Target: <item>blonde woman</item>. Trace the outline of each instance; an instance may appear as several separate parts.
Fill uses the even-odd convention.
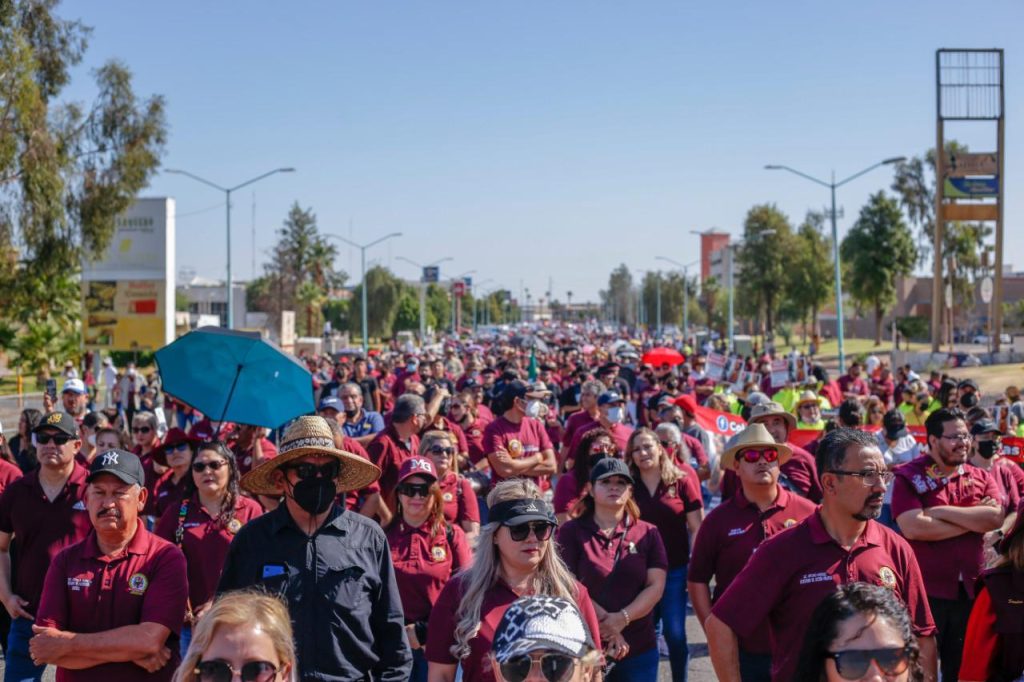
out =
[[[492,682],[496,680],[489,656],[496,629],[506,610],[519,597],[529,595],[560,597],[574,601],[579,607],[597,649],[601,648],[598,619],[587,589],[575,580],[557,553],[552,537],[556,524],[552,506],[542,499],[539,488],[531,480],[516,478],[499,482],[488,496],[489,521],[481,530],[472,566],[449,581],[437,599],[428,624],[426,656],[429,663],[428,682],[454,682],[459,665],[465,680]]]
[[[690,536],[695,536],[703,519],[703,503],[697,472],[690,466],[667,454],[654,431],[644,428],[634,432],[627,443],[627,458],[633,479],[636,483],[633,493],[642,519],[656,526],[660,532],[667,552],[668,570],[664,593],[658,608],[658,615],[662,622],[664,636],[669,649],[673,681],[686,681],[688,654],[685,625],[687,605],[687,571],[689,559]]]
[[[188,652],[175,674],[172,682],[230,682],[238,676],[246,682],[281,682],[294,680],[295,658],[292,629],[288,609],[280,600],[259,592],[240,591],[226,594],[218,599],[196,625]]]
[[[431,430],[421,435],[419,456],[430,460],[434,467],[442,495],[444,518],[447,522],[462,529],[472,546],[480,530],[480,513],[477,498],[470,481],[459,473],[456,464],[457,448],[451,432],[436,430]]]

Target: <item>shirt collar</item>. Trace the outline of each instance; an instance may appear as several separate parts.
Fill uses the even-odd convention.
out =
[[[144,555],[149,551],[152,539],[151,535],[145,528],[141,519],[137,519],[137,525],[136,532],[123,551],[122,556],[127,554]],[[84,542],[83,547],[83,558],[101,558],[103,555],[98,545],[98,537],[94,529],[89,532]]]
[[[819,507],[806,521],[810,534],[811,541],[815,544],[824,544],[831,543],[839,546],[826,529],[821,518],[821,508]],[[863,532],[853,546],[866,545],[879,546],[882,542],[883,533],[878,523],[869,520]]]
[[[324,523],[314,534],[320,534],[326,532],[337,535],[345,535],[349,529],[351,522],[348,515],[342,507],[337,504],[333,504]],[[275,534],[286,529],[294,530],[305,535],[305,531],[298,526],[292,517],[284,501],[271,513],[271,532]]]
[[[782,485],[777,484],[778,493],[776,498],[770,506],[765,511],[765,513],[784,508],[789,504],[791,495]],[[740,485],[735,494],[736,503],[740,508],[756,507],[756,505],[745,497],[742,487]]]

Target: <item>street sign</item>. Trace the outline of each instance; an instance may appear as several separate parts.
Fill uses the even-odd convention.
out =
[[[472,288],[472,277],[470,276],[466,276],[462,278],[465,283],[467,290]]]
[[[999,196],[999,183],[998,176],[992,177],[974,177],[970,178],[958,177],[946,178],[944,182],[944,198],[994,198]]]
[[[988,304],[991,302],[993,293],[993,280],[991,276],[985,276],[982,280],[980,286],[980,292],[983,303]]]
[[[425,283],[437,283],[439,280],[439,266],[427,266],[423,268],[422,281]]]
[[[997,221],[999,213],[998,208],[998,204],[992,203],[988,204],[943,204],[943,219],[947,221]]]
[[[460,280],[455,280],[452,285],[452,290],[453,294],[457,297],[461,297],[465,295],[465,291],[466,287],[465,282]]]
[[[994,175],[998,173],[998,159],[996,153],[964,153],[950,155],[946,160],[945,169],[947,177],[962,177],[980,175]]]
[[[946,308],[953,308],[953,288],[951,284],[946,284],[945,289],[945,302]]]

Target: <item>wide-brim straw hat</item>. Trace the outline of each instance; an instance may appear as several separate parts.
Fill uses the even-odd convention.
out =
[[[341,463],[341,469],[335,483],[339,493],[363,489],[379,479],[381,472],[379,468],[361,456],[335,448],[334,434],[324,418],[317,416],[303,416],[294,422],[286,431],[278,448],[278,454],[252,470],[241,479],[241,486],[250,493],[277,497],[283,493],[282,487],[273,481],[273,472],[292,461],[310,455],[333,457]]]
[[[770,447],[776,449],[779,453],[778,463],[781,467],[792,457],[792,451],[790,447],[784,444],[776,443],[764,425],[759,423],[752,423],[730,440],[720,459],[720,467],[724,470],[732,469],[736,454],[741,450],[752,447]]]
[[[804,391],[800,393],[798,400],[797,400],[794,407],[798,408],[805,404],[816,404],[820,406],[820,400],[818,395],[813,391]]]
[[[752,409],[748,421],[749,425],[755,423],[772,416],[778,416],[783,418],[786,422],[789,430],[795,429],[797,424],[796,416],[786,411],[782,405],[774,401],[770,401],[754,406]]]

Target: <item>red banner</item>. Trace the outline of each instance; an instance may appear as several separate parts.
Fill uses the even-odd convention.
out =
[[[1014,436],[1002,437],[1001,444],[1001,455],[1021,465],[1024,465],[1024,438]]]
[[[697,423],[706,431],[729,438],[742,430],[746,427],[746,422],[738,415],[724,412],[697,405],[695,415]]]

